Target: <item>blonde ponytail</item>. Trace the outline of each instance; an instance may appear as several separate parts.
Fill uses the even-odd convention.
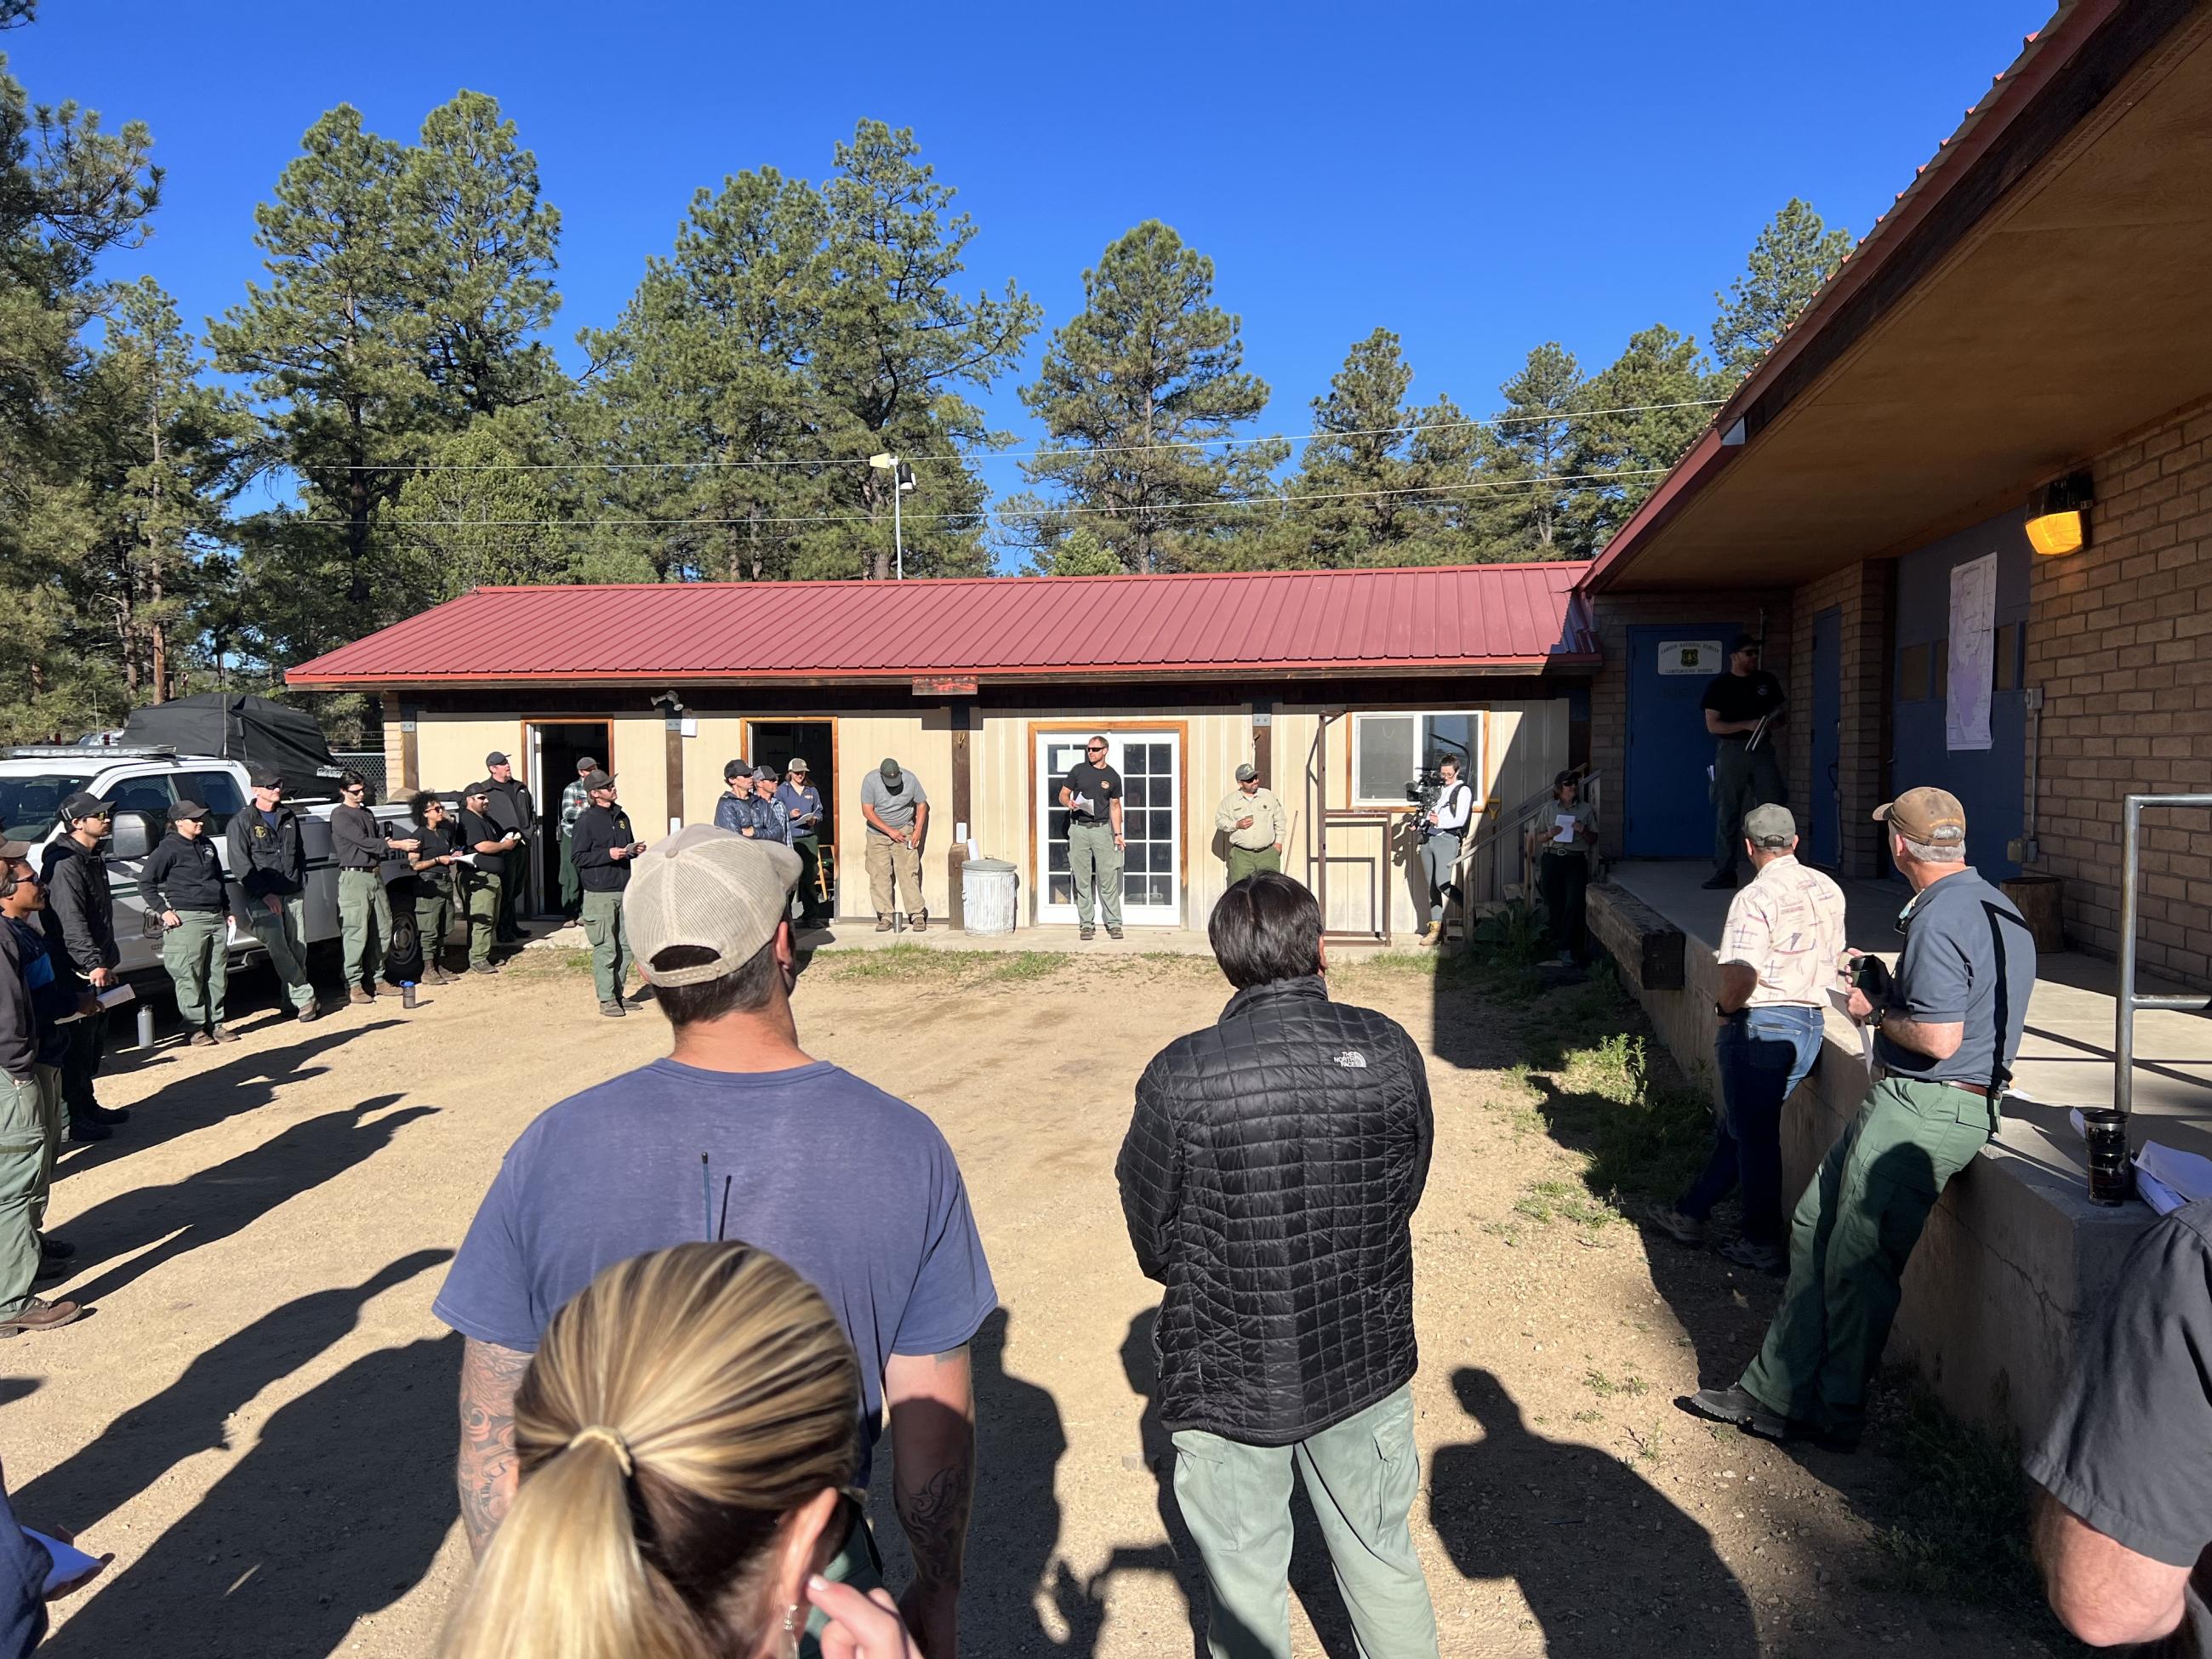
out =
[[[520,1481],[512,1507],[447,1628],[441,1659],[709,1659],[729,1651],[750,1652],[781,1611],[764,1606],[769,1548],[785,1516],[825,1488],[844,1486],[854,1470],[860,1393],[857,1365],[849,1344],[821,1297],[781,1260],[748,1245],[693,1243],[638,1257],[606,1270],[556,1316],[515,1398]]]

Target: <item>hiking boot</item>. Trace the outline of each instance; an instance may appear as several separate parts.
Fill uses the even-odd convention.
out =
[[[216,1042],[234,1042],[240,1040],[238,1035],[222,1024],[218,1024],[211,1028],[210,1034]]]
[[[312,1023],[325,1016],[328,1012],[318,1003],[309,1005],[298,1010],[295,1016],[296,1023],[303,1024]]]
[[[66,1139],[70,1145],[88,1145],[112,1139],[114,1132],[109,1126],[96,1120],[72,1116],[68,1126]]]
[[[1664,1208],[1655,1207],[1649,1212],[1649,1218],[1654,1225],[1680,1243],[1694,1248],[1702,1247],[1706,1241],[1707,1225],[1705,1221],[1689,1216],[1670,1205]]]
[[[1757,1437],[1779,1442],[1790,1437],[1791,1425],[1787,1418],[1766,1407],[1738,1385],[1722,1389],[1704,1389],[1676,1402],[1685,1410],[1713,1421],[1729,1424]]]
[[[1420,946],[1432,949],[1441,942],[1443,929],[1441,921],[1431,921],[1424,929],[1417,942]]]
[[[12,1338],[25,1332],[51,1330],[75,1321],[82,1311],[77,1304],[68,1301],[49,1303],[34,1297],[14,1315],[0,1320],[0,1339]]]
[[[429,983],[441,985],[451,982],[453,977],[440,966],[433,964],[428,968],[427,977]]]
[[[599,1004],[599,1010],[602,1016],[615,1018],[625,1018],[627,1011],[621,1000],[603,1001]]]
[[[927,912],[913,914],[908,918],[908,924],[912,930],[918,933],[926,932],[928,920]]]
[[[356,1005],[372,1003],[375,999],[376,994],[374,990],[360,986],[349,988],[349,1003]]]
[[[204,1047],[215,1047],[217,1040],[206,1030],[197,1030],[192,1033],[188,1040],[188,1046]]]
[[[472,965],[468,971],[472,975],[495,975],[502,970],[496,965],[488,962]]]
[[[891,915],[878,914],[874,932],[882,933],[893,931],[894,923]]]
[[[1095,927],[1090,924],[1084,924],[1079,928],[1079,939],[1085,941],[1094,939],[1096,932]]]
[[[1735,889],[1739,884],[1738,878],[1734,870],[1723,872],[1717,872],[1700,884],[1702,889],[1717,890]]]
[[[1120,940],[1124,937],[1123,929],[1119,926],[1109,924],[1106,929],[1109,938],[1115,940]]]
[[[130,1121],[131,1114],[127,1109],[111,1109],[94,1104],[79,1115],[88,1117],[93,1121],[109,1126],[119,1125]]]
[[[1719,1249],[1718,1254],[1726,1261],[1747,1269],[1771,1275],[1785,1275],[1790,1263],[1786,1253],[1778,1246],[1757,1243],[1741,1237]]]

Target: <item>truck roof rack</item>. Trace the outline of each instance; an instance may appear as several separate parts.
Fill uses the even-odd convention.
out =
[[[9,746],[3,752],[6,758],[64,758],[79,760],[95,769],[99,764],[110,759],[178,758],[178,752],[173,745],[117,745],[92,747],[73,744],[23,744]]]

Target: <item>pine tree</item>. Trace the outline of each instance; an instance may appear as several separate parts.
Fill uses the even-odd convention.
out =
[[[1314,431],[1288,493],[1297,505],[1293,521],[1304,529],[1307,563],[1324,568],[1394,562],[1394,550],[1414,535],[1419,519],[1419,501],[1408,493],[1413,483],[1404,400],[1413,378],[1396,335],[1380,327],[1352,347],[1326,394],[1312,400]]]
[[[1561,536],[1577,517],[1583,488],[1573,477],[1577,415],[1588,405],[1588,387],[1575,356],[1556,342],[1547,342],[1531,350],[1521,371],[1499,388],[1506,402],[1493,429],[1483,432],[1478,452],[1483,481],[1497,484],[1480,509],[1490,533],[1484,538],[1498,557],[1543,559],[1571,556],[1575,550],[1562,543]]]
[[[1620,356],[1589,382],[1586,414],[1576,423],[1571,471],[1585,476],[1568,539],[1578,554],[1594,554],[1619,530],[1710,422],[1716,398],[1712,374],[1692,338],[1656,324],[1632,336]]]
[[[1030,482],[1051,485],[1066,504],[1091,509],[1083,521],[1128,570],[1143,573],[1206,564],[1224,526],[1218,504],[1271,491],[1267,471],[1288,454],[1289,445],[1275,440],[1209,448],[1261,413],[1270,394],[1265,382],[1242,371],[1241,320],[1213,304],[1213,264],[1164,225],[1152,220],[1109,245],[1097,268],[1085,272],[1085,308],[1055,333],[1036,381],[1021,390],[1024,403],[1045,425],[1052,447],[1022,465]],[[1066,530],[1048,514],[1036,521],[1036,534],[1050,541]]]
[[[1747,269],[1731,285],[1727,295],[1715,294],[1718,313],[1711,336],[1723,391],[1733,391],[1769,352],[1851,249],[1854,240],[1846,229],[1827,230],[1820,216],[1807,203],[1794,197],[1761,231],[1749,255]]]

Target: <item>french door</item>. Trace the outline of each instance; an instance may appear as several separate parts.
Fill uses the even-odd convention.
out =
[[[1181,733],[1176,730],[1138,729],[1119,732],[1108,728],[1109,761],[1124,781],[1124,831],[1123,920],[1129,925],[1178,927],[1182,924],[1182,854]],[[1036,775],[1040,781],[1036,836],[1042,867],[1036,877],[1038,923],[1072,923],[1077,920],[1067,837],[1069,814],[1058,805],[1058,793],[1069,769],[1085,758],[1084,747],[1091,731],[1040,732],[1036,737]]]

